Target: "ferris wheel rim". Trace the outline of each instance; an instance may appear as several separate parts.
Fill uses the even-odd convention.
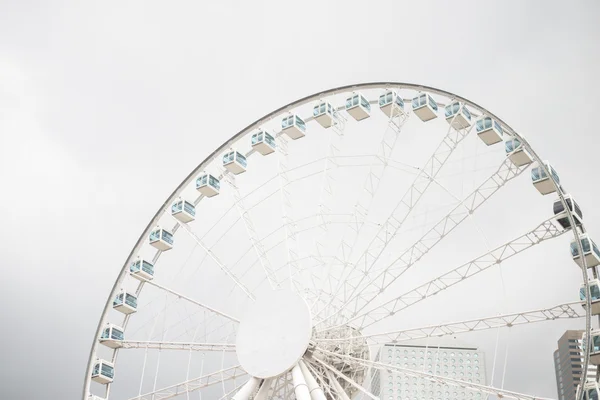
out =
[[[268,113],[246,126],[220,145],[191,171],[181,182],[162,204],[142,232],[125,261],[110,292],[97,325],[89,355],[84,380],[82,399],[86,400],[90,394],[91,373],[95,360],[95,356],[99,344],[98,339],[106,323],[106,317],[111,307],[112,301],[127,273],[129,265],[144,242],[148,234],[157,223],[164,212],[177,197],[183,188],[191,183],[196,175],[217,158],[219,154],[231,147],[236,141],[275,117],[303,105],[328,96],[364,89],[405,89],[439,95],[463,103],[496,120],[506,128],[509,134],[520,140],[523,146],[530,154],[539,167],[549,176],[549,170],[543,161],[531,146],[529,142],[502,119],[482,106],[466,98],[445,90],[430,86],[404,82],[390,81],[376,81],[344,85],[311,94],[291,102]],[[584,254],[573,214],[568,206],[561,188],[555,184],[557,193],[566,213],[572,228],[571,230],[579,249],[580,254]],[[586,329],[587,341],[591,342],[591,301],[588,284],[588,294],[586,298]],[[582,258],[582,266],[583,282],[587,284],[589,279],[587,275],[587,264],[584,256]],[[589,359],[590,347],[589,342],[584,353],[584,377],[587,370]],[[581,220],[581,229],[585,232],[584,224]],[[130,316],[126,315],[125,320],[125,326]],[[579,399],[583,399],[583,390]]]

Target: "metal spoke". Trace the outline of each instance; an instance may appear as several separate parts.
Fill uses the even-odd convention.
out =
[[[141,341],[123,340],[118,343],[122,349],[148,349],[171,350],[199,351],[202,352],[234,352],[236,349],[235,344],[223,343],[207,343],[185,342],[150,341]]]
[[[539,322],[550,321],[558,319],[566,319],[581,318],[585,317],[585,311],[580,307],[582,302],[572,302],[559,305],[549,308],[475,319],[401,330],[379,333],[366,334],[360,337],[360,340],[369,339],[377,343],[395,343],[410,340],[434,337],[438,337],[476,331],[514,326]],[[320,339],[325,342],[347,341],[355,339],[357,337],[346,337],[342,338],[332,338]]]
[[[544,241],[560,236],[566,232],[557,228],[552,222],[554,218],[550,218],[542,223],[532,230],[507,243],[496,248],[491,251],[472,260],[432,280],[377,307],[371,309],[350,319],[348,323],[353,323],[362,328],[366,327],[393,315],[397,312],[440,292],[465,280],[508,259]]]
[[[418,174],[411,186],[402,197],[392,212],[381,226],[378,232],[356,262],[351,266],[347,275],[341,277],[332,298],[336,298],[340,292],[344,303],[348,303],[354,296],[358,287],[369,271],[370,266],[376,262],[392,239],[397,233],[413,209],[417,204],[432,182],[430,177],[436,177],[459,143],[466,137],[470,130],[454,130],[451,126],[447,134]],[[357,286],[350,283],[357,280],[360,282]],[[323,320],[327,319],[331,316],[326,316]]]
[[[465,220],[487,200],[509,181],[520,175],[527,167],[515,167],[510,160],[506,159],[499,167],[497,171],[454,208],[451,212],[444,217],[421,238],[386,267],[372,277],[368,278],[368,273],[372,267],[372,263],[365,267],[366,274],[362,275],[358,283],[345,282],[347,286],[353,286],[352,294],[345,307],[355,314],[360,312],[397,279]],[[365,279],[369,279],[365,286],[360,285]]]
[[[179,396],[183,394],[193,392],[209,386],[222,383],[222,381],[226,381],[236,379],[247,374],[239,365],[236,366],[232,367],[208,374],[200,377],[160,389],[138,396],[128,399],[131,400],[163,400]]]
[[[545,398],[509,391],[488,386],[455,379],[432,374],[421,371],[404,368],[396,365],[372,361],[345,355],[337,354],[318,348],[317,350],[326,354],[344,359],[347,359],[357,364],[382,370],[398,372],[410,376],[424,379],[441,384],[463,388],[473,392],[478,392],[483,394],[492,395],[501,398],[508,398],[518,400],[551,400]]]
[[[379,398],[366,390],[360,385],[356,382],[337,370],[318,358],[314,358],[315,363],[316,362],[328,370],[336,376],[342,378],[352,386],[356,388],[359,391],[363,393],[370,398],[374,400],[379,400]]]
[[[152,280],[144,280],[144,282],[148,284],[163,290],[177,297],[197,305],[207,310],[224,317],[233,321],[239,323],[239,319],[238,319],[216,309],[205,304],[199,302],[190,298],[171,289],[161,285]]]
[[[251,243],[255,251],[272,289],[280,288],[279,282],[267,257],[262,241],[258,239],[254,224],[249,214],[249,210],[245,208],[243,200],[235,181],[235,175],[229,173],[227,180],[232,189],[234,199],[236,207],[244,224]]]
[[[250,299],[255,300],[254,296],[242,282],[232,273],[230,269],[223,264],[212,250],[203,243],[198,236],[196,236],[186,224],[181,224],[181,226],[189,235],[206,253],[229,278],[231,278],[234,282]]]

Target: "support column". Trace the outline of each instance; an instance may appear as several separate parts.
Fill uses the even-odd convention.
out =
[[[258,378],[252,377],[251,377],[243,387],[236,393],[232,399],[233,400],[248,400],[254,391],[257,387],[260,381]]]
[[[310,392],[305,380],[304,376],[300,367],[297,363],[292,370],[292,376],[296,400],[311,400]]]
[[[273,380],[271,379],[265,379],[260,387],[260,388],[254,399],[255,400],[267,400],[268,398],[269,391],[271,387]]]
[[[331,372],[332,371],[327,370],[327,373],[330,383],[338,394],[338,398],[341,400],[351,400],[337,380],[336,376]]]
[[[318,384],[316,380],[304,362],[304,361],[300,360],[299,365],[305,378],[307,385],[309,389],[312,400],[327,400],[325,395],[322,389]]]

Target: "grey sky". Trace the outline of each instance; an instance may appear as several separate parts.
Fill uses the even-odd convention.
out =
[[[600,60],[600,5],[594,1],[401,2],[210,2],[104,2],[100,3],[3,1],[0,5],[0,179],[5,194],[0,198],[2,291],[2,355],[0,397],[10,399],[79,397],[89,349],[102,307],[125,257],[153,213],[185,175],[225,139],[260,116],[292,100],[329,87],[358,82],[388,80],[420,83],[453,91],[495,112],[530,140],[540,154],[554,161],[565,183],[583,207],[588,230],[600,233],[600,212],[595,207],[598,191],[596,187],[597,120]]]

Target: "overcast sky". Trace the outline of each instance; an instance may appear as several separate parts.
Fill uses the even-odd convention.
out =
[[[566,185],[577,194],[590,231],[600,232],[600,212],[597,207],[598,97],[600,82],[600,4],[596,1],[440,1],[264,2],[260,1],[176,2],[136,1],[122,2],[6,1],[0,2],[0,207],[0,264],[2,279],[0,397],[8,399],[51,398],[73,399],[79,397],[89,349],[104,302],[123,262],[146,223],[183,177],[228,137],[262,115],[299,97],[335,86],[366,81],[395,81],[421,83],[455,92],[491,110],[524,135],[544,157],[555,161]]]

